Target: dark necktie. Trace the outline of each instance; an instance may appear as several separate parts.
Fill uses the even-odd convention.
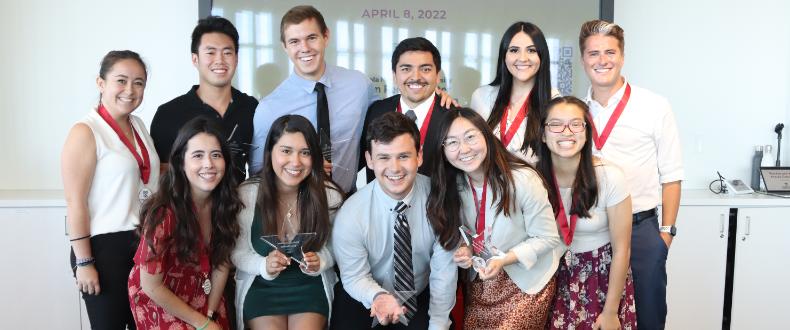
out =
[[[317,125],[317,131],[319,138],[319,145],[325,160],[331,162],[332,157],[329,115],[328,103],[325,91],[325,87],[323,83],[317,82],[315,86],[315,90],[317,93],[316,103]]]
[[[412,259],[412,255],[411,236],[408,222],[405,213],[406,209],[410,206],[401,201],[395,206],[395,211],[397,212],[396,221],[394,228],[394,272],[395,276],[394,287],[395,291],[411,292],[408,299],[402,302],[404,307],[407,307],[406,317],[409,321],[413,317],[417,309],[416,297]]]
[[[414,111],[410,109],[405,114],[405,116],[411,120],[416,122],[417,118],[417,117]]]

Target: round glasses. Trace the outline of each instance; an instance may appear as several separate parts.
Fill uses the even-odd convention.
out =
[[[554,121],[546,123],[545,125],[550,132],[555,133],[563,133],[566,129],[569,129],[571,133],[579,133],[584,131],[586,127],[586,123],[582,120],[576,120],[568,123],[558,122],[560,121]]]
[[[464,135],[462,139],[454,138],[455,137],[447,138],[442,144],[446,151],[452,152],[456,152],[460,149],[462,142],[470,146],[476,145],[480,141],[481,137],[481,131],[472,131]]]

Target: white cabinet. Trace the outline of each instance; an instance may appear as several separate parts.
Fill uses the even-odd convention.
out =
[[[3,329],[80,329],[81,325],[79,308],[80,300],[69,265],[69,247],[65,227],[65,218],[66,212],[64,207],[0,207],[0,250],[3,254],[1,263],[2,275],[0,282],[0,308],[3,312],[2,325]]]
[[[732,305],[731,329],[737,330],[746,329],[787,329],[789,317],[787,297],[790,297],[790,287],[788,283],[790,272],[790,214],[790,207],[770,207],[766,208],[739,208],[738,213]]]
[[[679,209],[678,220],[678,236],[673,240],[667,260],[667,297],[668,311],[666,329],[721,329],[722,323],[727,252],[727,233],[730,208],[725,206],[683,206]]]

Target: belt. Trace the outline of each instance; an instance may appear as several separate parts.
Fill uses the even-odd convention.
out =
[[[632,217],[633,220],[633,224],[637,224],[646,219],[657,216],[657,213],[655,208],[647,210],[636,213],[634,213]]]

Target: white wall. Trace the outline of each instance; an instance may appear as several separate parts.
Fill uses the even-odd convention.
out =
[[[790,31],[790,3],[779,0],[726,1],[704,0],[696,1],[674,0],[657,1],[637,0],[616,0],[614,20],[626,30],[626,60],[625,73],[634,84],[651,89],[669,98],[673,106],[681,133],[686,174],[685,188],[704,188],[713,179],[717,168],[728,178],[748,178],[753,145],[775,143],[774,125],[780,121],[788,124],[782,152],[783,164],[790,163]],[[198,4],[196,0],[141,1],[93,0],[67,1],[28,0],[1,3],[0,8],[0,29],[3,33],[3,50],[0,54],[0,62],[8,74],[0,83],[0,189],[61,189],[59,166],[60,151],[69,128],[97,102],[95,79],[101,57],[111,49],[132,49],[142,54],[149,66],[149,81],[144,102],[136,113],[149,123],[158,105],[186,91],[198,78],[190,62],[189,37],[198,16]]]
[[[683,188],[706,188],[718,169],[726,178],[741,178],[748,182],[751,165],[750,161],[756,144],[776,144],[776,136],[772,130],[777,123],[784,122],[787,126],[782,147],[782,164],[790,162],[790,60],[790,2],[778,0],[725,1],[707,0],[692,1],[682,0],[648,1],[644,0],[615,0],[614,19],[625,30],[626,38],[624,73],[632,83],[652,90],[667,97],[673,106],[681,135],[686,176]]]
[[[149,78],[144,101],[135,113],[149,123],[158,105],[187,91],[197,80],[197,74],[190,61],[190,35],[198,17],[198,2],[194,0],[148,0],[128,1],[106,0],[55,1],[47,0],[27,0],[23,1],[3,1],[0,7],[0,29],[3,33],[3,50],[0,54],[0,62],[6,75],[0,82],[0,189],[62,189],[59,166],[61,149],[69,129],[75,121],[84,116],[90,108],[99,101],[95,81],[101,59],[110,49],[129,49],[139,52],[148,65]]]

